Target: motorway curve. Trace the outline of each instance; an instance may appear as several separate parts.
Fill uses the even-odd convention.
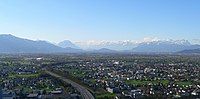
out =
[[[50,71],[47,71],[46,69],[46,73],[50,75],[60,79],[67,83],[72,85],[76,90],[80,92],[82,97],[85,99],[95,99],[93,95],[84,87],[75,82],[73,82],[73,81],[63,77]]]

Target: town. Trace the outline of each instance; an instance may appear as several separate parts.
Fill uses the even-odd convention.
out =
[[[200,98],[200,55],[171,55],[167,54],[161,55],[150,55],[128,54],[93,54],[91,53],[89,54],[26,54],[8,55],[4,54],[0,55],[0,96],[4,99],[20,99],[25,98],[44,99],[48,98],[52,99],[56,98],[67,99],[84,99],[84,95],[75,85],[80,85],[93,95],[95,99],[139,99],[148,98],[152,99],[159,98]],[[67,79],[76,84],[69,83],[62,79]],[[60,76],[58,77],[54,76],[49,73],[53,73]]]

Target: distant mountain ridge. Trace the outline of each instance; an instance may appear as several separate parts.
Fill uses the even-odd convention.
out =
[[[65,40],[61,42],[60,41],[57,45],[60,47],[65,48],[70,48],[81,49],[79,47],[74,44],[70,41],[69,40]]]
[[[101,48],[101,49],[89,51],[92,53],[118,53],[118,51],[105,48]]]
[[[53,44],[49,43],[45,41],[36,41],[20,38],[14,36],[9,34],[8,35],[6,34],[2,34],[4,35],[0,35],[0,53],[51,53],[68,52],[79,52],[80,50],[69,48],[66,49],[64,48],[59,47]]]
[[[177,41],[160,41],[148,42],[139,44],[138,46],[133,49],[133,52],[176,52],[188,49],[193,49],[200,48],[200,45],[193,45],[188,42],[190,41],[184,40],[180,41],[181,42]]]
[[[79,42],[75,42],[76,45],[83,49],[94,49],[98,50],[99,49],[106,48],[112,50],[119,50],[117,51],[122,50],[128,50],[132,49],[137,46],[137,43],[134,41],[126,40],[124,41],[95,41]]]
[[[139,43],[137,44],[132,41],[111,42],[100,42],[99,45],[106,45],[104,46],[98,46],[98,44],[97,43],[98,49],[88,50],[90,51],[83,50],[75,44],[68,40],[63,41],[56,45],[45,41],[35,41],[21,38],[13,36],[14,35],[4,34],[2,35],[0,35],[0,53],[83,53],[87,52],[98,53],[121,53],[119,52],[125,53],[123,52],[130,53],[157,53],[168,52],[166,53],[185,51],[196,49],[200,49],[200,45],[194,45],[190,44],[190,42],[186,40],[179,40],[173,41],[175,40],[161,41],[157,41],[145,42]],[[125,47],[125,50],[118,50],[122,48]]]
[[[200,48],[196,49],[184,50],[179,52],[177,53],[184,54],[200,54]]]

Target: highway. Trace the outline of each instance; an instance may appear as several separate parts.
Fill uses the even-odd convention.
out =
[[[45,72],[50,75],[60,79],[67,83],[72,85],[75,89],[81,93],[81,96],[85,99],[95,99],[93,95],[84,87],[75,82],[71,80],[61,76],[57,74],[50,71],[48,71],[46,70]]]

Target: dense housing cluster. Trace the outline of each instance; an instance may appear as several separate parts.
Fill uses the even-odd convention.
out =
[[[60,80],[45,73],[46,70],[56,73],[73,81],[76,82],[85,87],[98,99],[112,99],[116,98],[120,99],[143,98],[196,98],[200,97],[200,56],[172,55],[140,55],[120,54],[116,55],[92,54],[69,54],[67,55],[24,55],[12,56],[2,55],[0,59],[1,87],[1,92],[4,96],[21,97],[29,97],[46,98],[50,97],[71,98],[75,98],[80,99],[81,97],[80,93],[74,88],[69,84],[67,84]]]
[[[107,92],[114,93],[116,97],[127,98],[138,98],[153,97],[167,98],[190,97],[199,97],[200,93],[200,60],[200,56],[186,56],[164,55],[115,55],[107,56],[99,55],[101,56],[95,55],[97,56],[80,56],[76,59],[71,59],[66,63],[62,63],[54,65],[53,68],[63,72],[67,75],[70,75],[79,79],[83,83],[87,85],[96,92],[104,90]]]
[[[45,64],[45,60],[42,61],[41,58],[34,57],[30,58],[30,56],[8,56],[10,57],[3,55],[5,56],[1,56],[0,61],[0,85],[1,83],[0,90],[0,99],[3,97],[3,99],[21,99],[32,98],[37,99],[35,98],[43,99],[47,99],[52,98],[50,99],[59,98],[70,99],[77,98],[81,98],[80,93],[74,88],[69,84],[66,84],[62,81],[56,78],[46,74],[42,69],[42,65],[40,64]]]

